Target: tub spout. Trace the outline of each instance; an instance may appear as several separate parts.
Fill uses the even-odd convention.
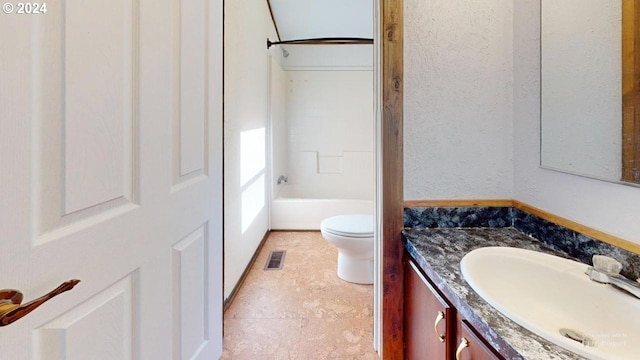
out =
[[[278,179],[277,180],[277,185],[279,185],[283,183],[287,183],[288,181],[288,177],[284,176],[285,175],[280,175]]]

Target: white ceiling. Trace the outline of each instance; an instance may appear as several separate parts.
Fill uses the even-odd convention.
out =
[[[270,0],[272,10],[279,32],[282,41],[300,39],[330,37],[350,37],[373,38],[373,0]]]

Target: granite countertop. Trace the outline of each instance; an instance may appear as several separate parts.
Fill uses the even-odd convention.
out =
[[[569,258],[568,256],[549,247],[535,239],[524,234],[513,228],[427,228],[425,229],[407,229],[402,232],[406,249],[422,269],[434,282],[436,286],[452,303],[457,309],[459,314],[463,317],[499,352],[507,359],[549,360],[564,359],[586,359],[576,354],[556,345],[534,334],[503,315],[485,301],[467,284],[462,275],[459,264],[463,256],[474,249],[491,246],[507,246],[533,250]]]

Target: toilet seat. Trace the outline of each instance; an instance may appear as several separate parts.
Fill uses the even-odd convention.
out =
[[[327,233],[348,238],[369,238],[373,237],[374,229],[373,215],[359,214],[350,214],[348,215],[340,215],[327,218],[321,222],[321,230]]]

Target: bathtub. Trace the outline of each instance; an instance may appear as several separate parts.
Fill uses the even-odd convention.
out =
[[[374,214],[373,200],[364,198],[354,198],[350,195],[335,189],[323,189],[317,186],[310,186],[287,184],[282,186],[276,198],[273,199],[271,206],[271,229],[276,230],[319,230],[321,221],[326,218],[335,215],[359,213],[368,214]]]

